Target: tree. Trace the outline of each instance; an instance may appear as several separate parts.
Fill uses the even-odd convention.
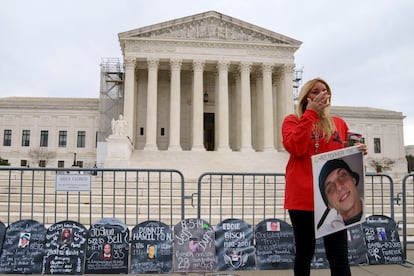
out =
[[[32,149],[28,153],[33,165],[37,164],[39,166],[45,167],[50,159],[54,158],[57,155],[55,154],[57,153],[48,151],[47,148],[43,147],[38,148]],[[39,164],[42,160],[43,164]]]
[[[388,158],[383,158],[381,159],[370,159],[369,161],[371,166],[375,169],[377,173],[383,172],[391,169],[393,166],[395,162],[396,161]]]

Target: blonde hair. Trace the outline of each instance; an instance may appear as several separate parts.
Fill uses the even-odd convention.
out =
[[[332,98],[332,95],[330,87],[326,81],[320,78],[315,78],[308,81],[302,86],[301,91],[299,95],[297,108],[296,113],[297,117],[301,117],[306,110],[308,102],[308,96],[312,89],[314,85],[318,82],[320,82],[324,84],[330,97]],[[330,115],[330,106],[328,106],[319,114],[320,120],[314,126],[314,130],[323,133],[326,141],[329,141],[336,128]]]

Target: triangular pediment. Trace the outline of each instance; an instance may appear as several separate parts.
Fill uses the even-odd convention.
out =
[[[287,45],[299,47],[301,42],[283,35],[271,31],[220,13],[213,11],[203,13],[152,25],[118,34],[121,41],[140,39],[155,39],[192,40],[237,42],[267,44]]]

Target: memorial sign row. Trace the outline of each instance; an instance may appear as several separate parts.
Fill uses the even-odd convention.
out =
[[[137,225],[131,231],[125,224],[115,218],[105,218],[93,224],[88,230],[82,225],[73,221],[64,221],[54,224],[47,229],[41,224],[33,220],[22,220],[6,226],[0,222],[0,243],[2,250],[0,257],[0,273],[15,274],[139,274],[165,274],[175,272],[207,272],[237,270],[293,269],[295,248],[292,226],[278,219],[266,219],[254,227],[239,219],[228,219],[221,222],[214,228],[202,219],[186,219],[174,226],[174,231],[166,224],[156,221],[147,221]],[[395,223],[389,218],[382,216],[371,216],[362,224],[349,229],[349,257],[351,264],[379,264],[403,262],[402,251]],[[318,239],[312,266],[318,268],[323,268],[328,266],[324,252],[322,239]]]

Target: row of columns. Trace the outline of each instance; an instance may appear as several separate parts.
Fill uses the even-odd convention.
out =
[[[230,62],[222,60],[217,63],[218,74],[217,78],[216,119],[216,150],[221,151],[230,151],[229,137],[229,107],[228,74]],[[252,142],[252,121],[250,77],[252,62],[241,62],[239,66],[240,74],[238,89],[240,89],[240,151],[253,151]],[[278,125],[274,122],[273,105],[273,94],[272,65],[263,63],[262,68],[262,80],[261,85],[262,93],[260,98],[261,112],[260,116],[262,123],[263,151],[275,150],[274,139],[274,129]],[[193,64],[192,119],[192,151],[205,151],[203,140],[203,118],[204,114],[203,105],[203,76],[205,60],[194,60]],[[170,112],[169,145],[168,150],[181,150],[180,141],[180,103],[181,75],[182,59],[170,59],[171,74],[170,91]],[[155,58],[147,59],[148,73],[146,130],[146,141],[144,150],[157,150],[156,140],[157,126],[157,92],[159,60]],[[124,117],[128,123],[128,129],[127,134],[132,142],[134,141],[135,125],[135,70],[136,60],[132,58],[125,58],[124,97]],[[281,108],[287,104],[292,104],[293,110],[293,97],[291,85],[290,89],[285,85],[292,81],[290,71],[294,71],[292,65],[289,70],[281,70],[277,88],[279,93],[277,108]],[[283,95],[287,93],[292,94],[291,101],[289,96]],[[278,111],[277,116],[285,116]],[[287,113],[285,107],[282,112]]]

